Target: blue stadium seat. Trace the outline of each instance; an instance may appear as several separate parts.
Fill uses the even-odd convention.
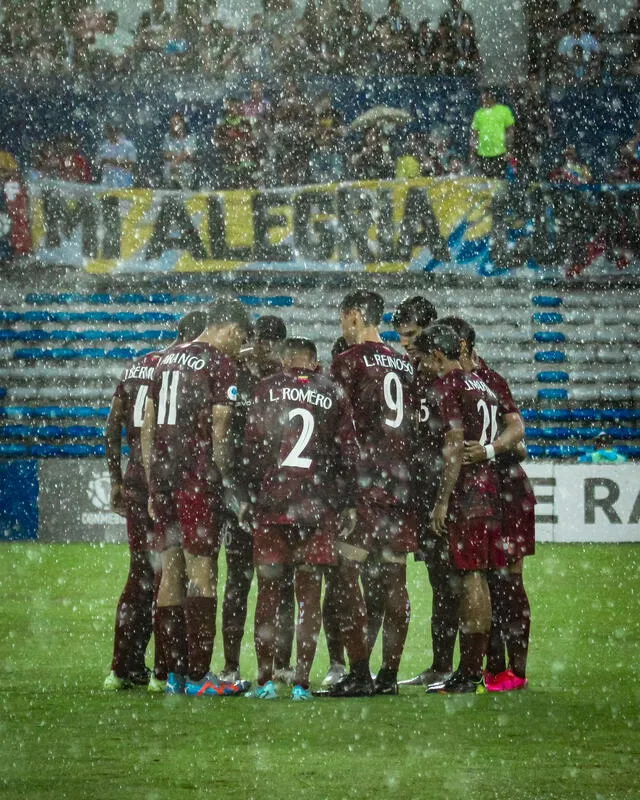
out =
[[[570,412],[571,419],[575,421],[599,421],[602,417],[602,411],[598,409],[585,408],[583,409],[572,409]]]
[[[153,352],[157,349],[155,348],[148,347],[137,350],[136,355],[136,357],[142,357],[147,355]]]
[[[561,363],[566,361],[566,355],[564,352],[556,350],[552,350],[548,351],[540,351],[535,354],[535,361],[539,363]]]
[[[53,341],[81,341],[83,337],[83,332],[67,330],[54,330],[49,332],[48,337]]]
[[[559,313],[555,312],[537,312],[532,315],[532,321],[535,323],[547,325],[550,324],[559,324],[563,322],[563,315]]]
[[[524,421],[536,421],[538,418],[538,411],[534,409],[520,409],[520,413]]]
[[[43,351],[43,358],[57,360],[66,360],[80,358],[82,350],[76,350],[72,348],[62,348],[53,348]]]
[[[13,353],[13,358],[16,359],[28,359],[26,360],[43,358],[45,351],[43,348],[17,348]]]
[[[383,323],[387,324],[391,324],[393,317],[394,312],[385,312],[383,315],[382,319]]]
[[[86,301],[92,304],[97,305],[108,305],[113,303],[113,298],[111,294],[105,293],[94,293],[86,296]]]
[[[0,399],[4,398],[6,395],[6,388],[4,387],[0,387]]]
[[[29,453],[29,448],[23,444],[14,443],[10,444],[4,443],[0,443],[0,457],[26,457]]]
[[[400,342],[400,337],[399,333],[394,330],[389,331],[383,331],[380,333],[381,339],[385,342]]]
[[[572,438],[573,435],[571,427],[561,426],[555,427],[525,427],[525,436],[528,438],[558,440]]]
[[[568,399],[568,390],[563,388],[544,388],[538,390],[537,395],[538,399],[543,400],[564,400]]]
[[[64,416],[70,418],[91,418],[95,417],[102,418],[106,418],[109,412],[109,408],[96,408],[84,406],[76,406],[64,409],[60,409],[61,413],[60,416]]]
[[[539,382],[550,383],[565,383],[569,381],[569,373],[562,371],[542,371],[537,374],[537,379]]]
[[[55,296],[51,294],[39,293],[30,293],[25,296],[25,303],[31,305],[50,305],[55,302]]]
[[[114,314],[104,311],[89,311],[87,312],[78,312],[75,316],[78,318],[73,321],[79,322],[84,321],[98,323],[103,322],[107,323],[113,321]]]
[[[568,421],[570,418],[570,412],[566,409],[540,409],[538,412],[538,417],[540,420],[553,421]]]
[[[605,430],[615,439],[622,439],[626,440],[633,439],[640,439],[640,430],[633,427],[619,426],[614,426]]]
[[[135,324],[138,320],[139,314],[134,312],[126,311],[122,311],[111,314],[111,320],[115,322],[129,324]]]
[[[20,424],[11,424],[0,427],[0,436],[10,439],[22,439],[31,437],[33,434],[33,429],[31,426]]]
[[[602,419],[609,421],[627,421],[640,419],[640,409],[606,409],[601,412],[602,416]]]
[[[104,348],[92,347],[83,348],[78,351],[79,357],[83,358],[100,359],[106,357],[106,352]]]
[[[172,313],[162,312],[144,312],[139,315],[141,322],[158,323],[176,322],[180,319],[181,315]]]
[[[39,426],[33,429],[33,435],[39,439],[61,439],[67,437],[67,431],[63,426],[55,425],[47,425],[43,426]]]
[[[579,447],[564,445],[552,445],[544,447],[544,456],[551,458],[576,458],[583,453],[583,449]]]
[[[59,445],[39,444],[31,447],[31,455],[35,457],[83,457],[100,456],[104,455],[104,445],[72,444],[63,444]]]
[[[193,304],[204,305],[209,303],[213,300],[213,296],[208,296],[192,294],[183,294],[175,296],[175,302],[181,304]]]
[[[22,314],[22,319],[27,322],[34,323],[47,323],[53,321],[53,312],[45,311],[27,311]]]
[[[545,449],[544,446],[538,445],[527,445],[527,451],[530,458],[544,457],[545,453]]]
[[[543,295],[533,296],[532,301],[533,305],[541,307],[560,307],[563,303],[563,299],[560,297]]]
[[[137,304],[145,302],[145,296],[141,294],[137,293],[124,293],[116,296],[113,300],[118,304]]]
[[[541,343],[562,343],[566,341],[566,337],[564,333],[556,331],[539,331],[534,333],[534,341]]]
[[[16,322],[21,319],[21,315],[17,312],[6,310],[0,310],[0,322]]]
[[[136,349],[129,347],[117,347],[106,351],[106,357],[111,358],[127,360],[130,360],[136,357],[137,353]]]
[[[172,304],[174,300],[173,296],[169,293],[159,293],[153,293],[148,296],[147,302],[157,305],[163,305]]]
[[[105,434],[105,429],[99,426],[83,425],[71,425],[64,429],[66,435],[70,438],[104,438]]]
[[[620,453],[630,458],[640,458],[640,446],[622,445],[616,448]]]

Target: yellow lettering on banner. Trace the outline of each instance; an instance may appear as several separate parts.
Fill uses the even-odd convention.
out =
[[[232,247],[252,247],[254,239],[254,234],[252,214],[252,197],[255,192],[243,190],[233,190],[224,193],[226,240],[228,245]]]

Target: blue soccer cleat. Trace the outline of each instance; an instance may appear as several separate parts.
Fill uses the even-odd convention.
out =
[[[304,701],[311,700],[313,696],[310,690],[305,688],[300,685],[294,685],[291,692],[291,700],[296,701]]]
[[[188,679],[185,686],[185,694],[189,696],[234,696],[245,693],[250,687],[250,681],[237,681],[232,683],[221,681],[215,674],[208,672],[201,680],[195,681]]]
[[[256,699],[265,700],[273,700],[278,699],[277,686],[273,681],[269,681],[264,684],[257,686],[253,691],[248,693],[246,696]]]
[[[166,694],[173,695],[177,695],[184,694],[186,681],[184,676],[176,673],[169,673],[167,679],[164,690]]]

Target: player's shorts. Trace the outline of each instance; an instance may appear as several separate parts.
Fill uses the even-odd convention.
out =
[[[500,471],[500,487],[503,535],[507,541],[509,562],[512,563],[535,553],[535,508],[536,498],[529,480],[524,470],[518,465],[512,465],[508,468]]]
[[[146,487],[124,486],[124,494],[126,513],[126,523],[129,548],[131,552],[146,552],[153,548],[154,538],[154,524],[148,513],[148,492]]]
[[[301,564],[314,566],[333,565],[337,563],[335,543],[338,527],[338,515],[328,512],[323,519],[321,528],[317,529],[306,525],[275,524],[259,517],[255,520],[253,542],[253,559],[255,565],[266,565],[279,564],[292,565]]]
[[[251,532],[240,526],[235,518],[229,516],[223,527],[221,541],[226,550],[227,562],[251,567],[253,563],[253,537]]]
[[[222,528],[226,517],[222,504],[222,493],[215,488],[196,482],[186,482],[185,486],[171,492],[153,493],[153,506],[156,517],[154,541],[154,549],[162,551],[170,547],[179,546],[192,555],[204,557],[216,557],[219,551]]]
[[[448,523],[449,537],[449,549],[451,562],[459,571],[482,571],[492,569],[501,569],[508,566],[507,543],[502,535],[499,518],[473,517],[466,519],[462,518]]]
[[[418,527],[415,513],[404,506],[377,503],[375,498],[363,491],[356,504],[357,519],[355,529],[346,539],[346,543],[359,550],[381,553],[384,557],[384,551],[398,555],[414,552],[418,549]]]

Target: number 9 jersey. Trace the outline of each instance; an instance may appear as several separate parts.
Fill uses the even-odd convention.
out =
[[[410,469],[415,432],[415,405],[413,387],[414,367],[408,358],[382,342],[365,342],[353,346],[335,358],[331,368],[331,377],[344,389],[353,409],[357,437],[360,448],[360,460],[357,472],[361,492],[378,505],[408,505],[410,501],[411,483]]]

